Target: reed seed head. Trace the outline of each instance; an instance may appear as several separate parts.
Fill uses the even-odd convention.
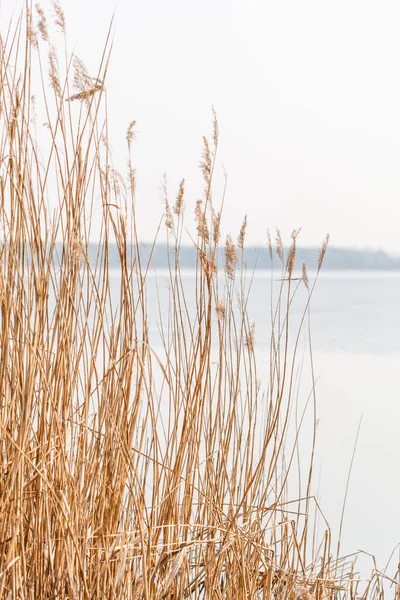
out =
[[[128,166],[128,172],[129,188],[134,195],[136,188],[136,169],[135,169],[129,165]]]
[[[203,147],[202,158],[200,162],[200,168],[202,172],[204,180],[206,184],[207,191],[211,182],[212,164],[212,160],[209,145],[207,138],[203,135]]]
[[[323,262],[329,243],[330,236],[328,233],[322,243],[321,249],[318,260],[318,271],[321,269]]]
[[[41,6],[37,3],[35,6],[39,19],[37,25],[39,31],[41,35],[43,41],[48,41],[49,39],[47,27],[47,21],[46,16]]]
[[[306,263],[303,262],[302,267],[302,279],[307,289],[309,289],[309,282],[307,268]]]
[[[126,189],[125,183],[123,178],[119,171],[110,167],[108,171],[112,190],[114,194],[115,200],[121,196],[121,191]]]
[[[229,278],[233,279],[235,275],[235,268],[238,261],[235,245],[230,235],[226,236],[225,251],[225,271]]]
[[[220,240],[220,230],[221,214],[219,211],[216,215],[214,211],[213,214],[213,218],[212,216],[213,222],[213,239],[215,246],[217,246]]]
[[[267,230],[267,242],[269,254],[271,262],[273,261],[273,249],[271,235],[269,228]]]
[[[247,223],[247,215],[245,215],[239,234],[237,241],[237,243],[238,247],[242,249],[243,251],[245,238]]]
[[[255,327],[255,323],[253,323],[251,327],[249,332],[247,333],[245,342],[249,353],[254,353],[254,347]]]
[[[219,300],[216,305],[216,312],[218,320],[218,321],[222,321],[224,319],[225,315],[225,305],[223,301]]]
[[[65,16],[63,11],[59,2],[53,0],[52,3],[55,15],[55,21],[54,19],[55,24],[60,30],[61,31],[65,33]]]
[[[79,263],[80,261],[81,263],[84,258],[84,250],[81,242],[76,236],[74,240],[72,243],[71,252],[71,256],[74,263]]]
[[[217,272],[217,265],[214,259],[213,255],[209,256],[200,248],[196,248],[201,261],[202,267],[207,278],[209,281]]]
[[[73,61],[74,69],[73,86],[79,91],[68,98],[67,101],[71,101],[80,100],[78,101],[88,100],[97,92],[103,89],[103,82],[99,79],[90,77],[86,68],[82,61],[75,55]]]
[[[174,229],[174,222],[172,212],[170,206],[168,197],[168,193],[167,178],[165,172],[161,182],[161,187],[164,200],[165,208],[165,226],[171,233]]]
[[[165,224],[168,230],[172,231],[174,228],[174,223],[172,213],[167,199],[165,202]]]
[[[136,127],[136,120],[133,120],[128,127],[126,136],[129,152],[131,149],[132,142],[136,139],[135,125]]]
[[[206,218],[205,210],[203,210],[203,200],[197,200],[196,205],[195,212],[195,216],[197,223],[197,229],[199,237],[203,239],[207,244],[209,240],[209,233]]]
[[[282,263],[284,260],[284,252],[282,240],[280,231],[281,230],[277,229],[276,234],[276,251],[278,256]]]
[[[102,85],[96,85],[96,86],[88,90],[83,91],[72,95],[68,98],[66,100],[67,102],[71,102],[76,100],[81,101],[86,101],[90,99],[94,94],[102,89]]]
[[[287,269],[289,278],[293,277],[292,276],[295,264],[296,250],[296,242],[299,231],[293,230],[291,235],[292,241],[291,248],[290,246],[287,262]]]
[[[219,128],[218,121],[215,109],[216,108],[212,107],[213,123],[213,137],[214,153],[215,155],[218,146],[219,136]]]
[[[74,55],[73,59],[74,75],[73,81],[73,85],[77,90],[82,91],[89,89],[91,86],[92,81],[89,75],[88,71],[86,67],[82,61],[78,56]]]
[[[52,45],[49,51],[49,72],[50,82],[51,86],[58,97],[61,97],[61,87],[59,78],[58,65],[58,58],[55,49]]]
[[[27,38],[30,43],[31,43],[33,47],[38,48],[38,40],[37,33],[33,25],[33,20],[31,11],[28,8],[27,13],[26,25],[27,29]]]
[[[178,193],[176,197],[176,201],[174,207],[174,211],[176,215],[181,215],[183,210],[183,203],[184,193],[185,179],[182,179],[180,183]]]

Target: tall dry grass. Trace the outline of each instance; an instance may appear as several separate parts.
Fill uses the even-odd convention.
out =
[[[194,305],[190,304],[180,266],[180,248],[184,224],[185,190],[183,181],[172,204],[165,187],[165,223],[170,252],[168,311],[159,306],[161,348],[155,348],[149,334],[146,287],[150,265],[143,263],[135,217],[135,171],[131,156],[135,135],[134,121],[127,130],[128,178],[115,171],[109,149],[105,82],[111,45],[108,38],[96,73],[90,75],[80,59],[54,49],[49,31],[54,29],[42,8],[26,9],[0,39],[0,221],[1,233],[0,288],[1,324],[0,399],[1,484],[0,493],[0,599],[179,599],[183,598],[234,599],[293,599],[382,598],[383,576],[376,569],[363,589],[356,575],[354,557],[336,558],[331,547],[331,532],[313,495],[312,471],[315,437],[311,440],[309,466],[297,467],[299,452],[297,431],[303,416],[295,417],[300,338],[307,329],[309,304],[315,281],[309,281],[305,266],[300,280],[293,277],[298,233],[294,232],[287,252],[278,231],[276,243],[268,242],[272,265],[277,263],[276,301],[266,308],[271,314],[270,357],[267,373],[259,374],[254,329],[247,312],[250,276],[243,261],[246,219],[237,239],[220,240],[221,214],[212,202],[212,186],[218,146],[218,124],[214,114],[211,140],[204,139],[201,165],[205,193],[196,206],[194,243],[197,249]],[[293,328],[289,310],[299,285],[308,289],[302,320]],[[88,254],[94,211],[101,212],[97,259],[93,264]],[[111,243],[118,245],[121,274],[116,291],[107,260]],[[54,2],[56,27],[65,35],[65,21],[61,7]],[[222,265],[216,249],[224,243],[226,260]],[[311,385],[309,405],[315,412],[315,391]],[[327,244],[325,240],[316,270],[320,270]]]

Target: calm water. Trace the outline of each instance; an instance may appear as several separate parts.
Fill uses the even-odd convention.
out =
[[[333,529],[337,531],[349,467],[359,422],[362,415],[362,423],[352,473],[345,517],[342,551],[346,553],[361,549],[375,554],[382,569],[391,551],[400,540],[400,397],[399,385],[400,365],[400,274],[367,272],[326,272],[321,275],[316,287],[311,306],[311,319],[319,418],[318,432],[317,481],[320,477],[319,495],[325,514]],[[260,366],[265,365],[267,374],[267,348],[269,323],[270,273],[258,272],[254,278],[249,305],[250,319],[256,323],[256,350]],[[167,305],[166,275],[161,272],[151,274],[148,280],[149,316],[151,335],[157,337],[158,317],[157,293],[162,307]],[[303,286],[293,306],[294,319],[299,316],[306,295]],[[184,276],[184,282],[189,294],[194,288],[194,274],[188,271]]]

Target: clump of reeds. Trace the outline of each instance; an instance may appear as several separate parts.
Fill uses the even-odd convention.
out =
[[[351,560],[331,558],[331,532],[323,520],[319,535],[313,519],[320,507],[311,495],[311,466],[305,488],[294,491],[288,486],[298,442],[290,438],[291,409],[294,399],[298,344],[313,288],[305,268],[299,282],[294,276],[297,232],[287,255],[278,231],[276,251],[281,268],[277,305],[271,305],[270,362],[265,390],[260,384],[254,331],[247,314],[246,268],[243,257],[246,219],[238,236],[239,253],[230,235],[226,239],[224,258],[218,253],[221,215],[212,205],[212,185],[218,146],[218,123],[214,113],[212,143],[205,138],[201,165],[205,193],[195,207],[198,258],[195,282],[195,306],[189,305],[179,255],[185,208],[183,180],[171,209],[165,184],[167,240],[174,251],[169,270],[169,308],[159,316],[162,347],[156,350],[149,335],[146,290],[149,265],[143,263],[135,217],[135,172],[131,158],[135,121],[127,128],[128,181],[115,172],[109,150],[104,99],[110,44],[108,39],[97,73],[89,74],[82,61],[75,57],[70,80],[70,57],[64,65],[50,41],[52,24],[38,4],[35,15],[28,10],[0,43],[0,239],[0,599],[207,599],[290,598],[295,600],[355,598],[359,586]],[[303,316],[291,339],[290,305],[302,278],[309,290]],[[107,260],[112,242],[118,247],[121,275],[115,284]],[[101,214],[96,257],[89,254],[93,212]],[[380,598],[382,577],[375,571],[366,592]],[[54,3],[54,24],[65,34],[65,18],[58,3]],[[34,72],[49,78],[49,89],[34,80]],[[33,94],[41,117],[35,120]],[[321,268],[326,247],[324,243],[317,268]],[[36,135],[43,120],[47,125],[43,134]]]

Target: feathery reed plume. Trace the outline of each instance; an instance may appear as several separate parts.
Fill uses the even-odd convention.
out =
[[[287,268],[289,280],[293,277],[292,276],[295,264],[296,252],[296,241],[300,230],[293,230],[291,235],[292,241],[292,243],[289,249],[286,268]]]
[[[276,251],[278,256],[282,263],[283,263],[284,259],[284,253],[283,244],[280,231],[281,230],[277,229],[276,234]]]
[[[128,168],[128,176],[129,188],[133,194],[135,194],[136,186],[136,169],[129,165]]]
[[[92,81],[91,77],[89,75],[88,71],[86,67],[82,61],[78,56],[74,55],[73,58],[73,64],[74,72],[73,81],[73,85],[78,91],[83,91],[91,87]]]
[[[237,241],[237,243],[238,247],[242,249],[243,251],[245,238],[247,223],[247,215],[245,215],[239,234]]]
[[[131,151],[133,142],[136,138],[136,133],[135,129],[136,125],[136,120],[132,120],[127,129],[126,138],[128,149],[128,159],[127,163],[128,169],[128,186],[131,193],[131,198],[133,201],[135,197],[136,187],[136,169],[132,165]],[[107,151],[109,147],[106,145]]]
[[[309,289],[309,282],[307,268],[306,263],[303,262],[302,267],[302,279],[307,289]]]
[[[47,27],[47,22],[45,13],[41,6],[37,3],[35,6],[39,19],[37,25],[37,27],[41,35],[43,41],[48,41],[49,39]]]
[[[195,218],[198,224],[200,222],[202,213],[202,205],[203,201],[200,199],[199,198],[196,202],[195,211]]]
[[[55,24],[59,29],[61,31],[65,33],[65,16],[63,11],[59,2],[55,0],[52,0],[52,5],[54,10],[55,16]]]
[[[125,183],[123,178],[121,174],[115,169],[109,167],[108,172],[109,178],[111,185],[112,190],[114,194],[115,199],[118,199],[121,195],[122,190],[125,189]]]
[[[73,59],[74,71],[73,86],[80,91],[72,95],[65,100],[69,102],[77,100],[80,101],[88,100],[97,92],[103,89],[103,82],[99,79],[90,77],[86,68],[82,61],[75,55]]]
[[[213,137],[214,155],[217,150],[219,138],[219,126],[216,112],[214,107],[212,107],[213,125]]]
[[[199,247],[197,247],[198,256],[199,256],[203,271],[208,281],[210,282],[212,277],[217,273],[217,265],[212,254],[210,257]]]
[[[184,189],[185,183],[185,179],[182,179],[180,183],[178,193],[176,197],[176,201],[174,207],[174,211],[177,216],[181,215],[183,210],[183,203],[184,195],[185,187]]]
[[[225,271],[227,275],[230,279],[234,279],[235,275],[235,269],[238,262],[238,256],[237,258],[236,248],[231,236],[227,235],[226,239],[225,248]]]
[[[220,232],[221,212],[215,213],[213,209],[212,215],[213,237],[213,241],[215,246],[219,245],[220,237],[221,233]]]
[[[89,100],[94,94],[101,90],[102,90],[102,86],[99,82],[95,86],[87,90],[82,91],[72,95],[66,99],[66,102],[70,102],[78,100],[79,101]]]
[[[269,228],[267,230],[267,242],[268,250],[271,263],[273,260],[273,248],[271,236]]]
[[[49,71],[50,83],[55,93],[60,98],[62,93],[61,88],[59,77],[58,66],[58,60],[55,48],[51,45],[49,52]]]
[[[254,352],[254,347],[255,327],[255,323],[253,323],[251,327],[246,336],[245,344],[246,344],[249,353],[253,354]]]
[[[173,231],[174,229],[174,223],[171,210],[168,202],[168,198],[165,201],[165,224],[168,230]]]
[[[168,195],[168,191],[167,178],[165,173],[164,173],[161,184],[161,186],[165,207],[165,226],[170,232],[174,232],[174,222],[172,213],[169,202]]]
[[[33,18],[31,10],[27,9],[26,17],[27,37],[28,40],[36,50],[38,47],[38,40],[37,33],[34,27],[33,22]]]
[[[128,147],[128,151],[130,152],[132,143],[136,138],[136,134],[135,130],[136,124],[136,120],[133,120],[129,125],[127,131],[126,138]]]
[[[212,160],[211,153],[208,140],[204,135],[203,138],[203,146],[202,157],[199,164],[206,186],[206,192],[208,192],[211,183],[212,167]]]
[[[318,259],[318,272],[321,269],[323,262],[329,243],[330,236],[331,235],[327,234],[322,244],[320,253]]]
[[[82,243],[77,237],[74,238],[71,244],[71,256],[73,260],[75,263],[79,263],[83,261],[84,259],[84,249]]]
[[[219,300],[216,304],[216,312],[218,320],[218,321],[222,321],[224,319],[225,315],[225,305],[223,301]]]
[[[203,201],[200,199],[196,201],[195,213],[195,217],[197,222],[197,229],[199,237],[207,244],[209,240],[209,234],[207,222],[206,217],[205,209],[203,209]]]

